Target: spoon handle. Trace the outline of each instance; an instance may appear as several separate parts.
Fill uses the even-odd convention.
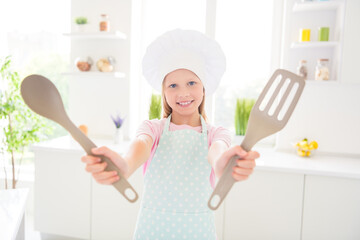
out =
[[[120,169],[108,158],[102,155],[96,155],[91,152],[91,149],[97,147],[85,134],[70,121],[69,121],[67,125],[68,126],[64,126],[71,134],[75,140],[79,143],[88,155],[96,156],[101,158],[101,162],[106,162],[107,164],[107,168],[106,166],[105,171],[116,171],[118,175],[120,178],[117,182],[113,183],[113,186],[130,202],[135,202],[138,198],[138,194],[121,173]]]

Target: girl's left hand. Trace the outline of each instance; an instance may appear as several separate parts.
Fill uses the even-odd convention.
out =
[[[240,181],[245,180],[253,173],[253,170],[256,165],[255,160],[256,159],[260,157],[259,153],[255,151],[251,151],[247,152],[241,148],[242,147],[238,145],[228,149],[228,150],[224,152],[221,156],[216,162],[214,171],[217,178],[221,177],[225,168],[227,164],[234,155],[236,155],[240,158],[237,161],[237,165],[233,168],[233,172],[232,173],[233,177],[236,181]]]

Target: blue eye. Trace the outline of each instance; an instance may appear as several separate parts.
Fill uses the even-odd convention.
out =
[[[177,87],[176,86],[176,84],[172,84],[168,87],[173,88]]]
[[[195,85],[197,83],[194,81],[190,81],[188,84],[191,86]]]

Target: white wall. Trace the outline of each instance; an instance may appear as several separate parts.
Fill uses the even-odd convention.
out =
[[[110,118],[110,114],[115,114],[118,110],[123,116],[127,116],[123,127],[125,136],[128,135],[130,119],[130,78],[130,53],[131,31],[131,0],[120,1],[112,0],[96,0],[92,1],[80,0],[73,0],[71,4],[71,12],[72,32],[76,31],[74,21],[75,17],[81,16],[85,16],[89,19],[89,24],[86,31],[91,32],[99,32],[99,26],[100,14],[104,13],[109,15],[111,32],[117,30],[127,34],[127,39],[123,40],[105,39],[71,39],[71,62],[72,64],[78,56],[91,56],[94,62],[92,70],[96,70],[96,61],[102,57],[112,56],[116,58],[115,70],[126,73],[126,78],[115,78],[73,77],[69,77],[69,115],[76,125],[85,124],[89,127],[89,133],[90,137],[112,137],[115,130],[115,126]],[[70,70],[74,71],[78,70],[73,63]]]
[[[346,0],[345,20],[344,37],[343,51],[342,64],[341,79],[343,82],[360,83],[359,65],[360,59],[359,60],[360,52],[360,41],[359,43],[360,35],[360,1],[356,0]],[[359,107],[357,111],[360,111]]]
[[[359,43],[360,31],[359,25],[360,21],[360,1],[356,0],[347,0],[345,3],[345,13],[343,37],[343,49],[341,61],[340,79],[335,82],[307,82],[304,92],[292,116],[287,125],[277,136],[277,149],[288,150],[293,148],[291,144],[306,137],[310,140],[316,140],[319,144],[318,152],[354,154],[360,154],[360,76],[358,73],[358,67],[360,52],[360,47]]]

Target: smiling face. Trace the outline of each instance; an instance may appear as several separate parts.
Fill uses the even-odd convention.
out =
[[[168,74],[165,78],[163,83],[163,87],[164,95],[169,106],[171,107],[173,116],[181,116],[185,117],[198,116],[199,112],[199,105],[203,102],[204,94],[204,89],[203,85],[201,81],[197,76],[197,75],[190,71],[185,69],[178,69]]]

